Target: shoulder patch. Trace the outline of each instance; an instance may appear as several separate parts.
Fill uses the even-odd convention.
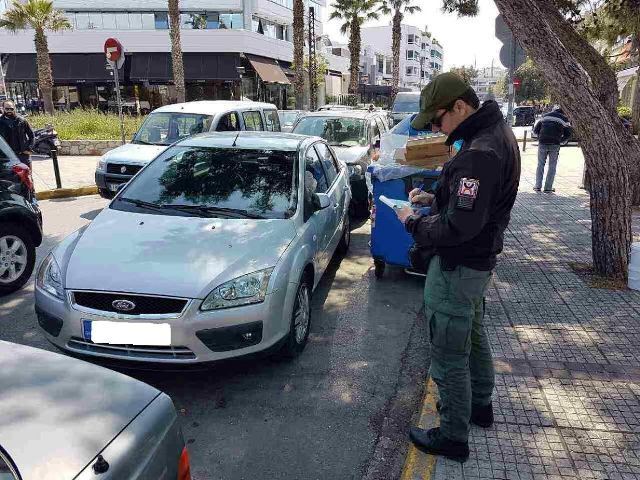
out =
[[[462,178],[458,186],[456,208],[469,211],[473,210],[476,198],[477,198],[480,180],[471,178]]]

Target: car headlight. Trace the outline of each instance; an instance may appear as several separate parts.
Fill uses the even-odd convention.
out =
[[[264,301],[270,277],[274,268],[269,268],[238,277],[223,284],[214,289],[205,299],[200,308],[203,311],[234,307],[245,305],[260,303]]]
[[[64,301],[64,289],[62,285],[62,278],[60,269],[52,253],[50,253],[44,260],[40,266],[37,274],[36,281],[37,287],[55,297]]]
[[[349,165],[348,168],[349,174],[350,176],[361,175],[363,171],[362,166],[360,165]]]
[[[97,163],[96,168],[99,170],[105,170],[106,168],[106,161],[104,158],[100,158],[100,159]]]

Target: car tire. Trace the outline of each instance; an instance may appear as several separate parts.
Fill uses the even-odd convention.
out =
[[[34,268],[36,256],[36,252],[34,240],[29,232],[21,226],[13,223],[9,223],[4,225],[0,225],[0,263],[0,295],[5,295],[13,292],[21,288],[29,279]],[[9,269],[12,264],[15,271],[13,275]],[[24,259],[24,261],[19,260],[16,262],[17,258]]]
[[[308,280],[305,275],[301,280],[296,292],[296,296],[294,302],[291,317],[289,334],[288,334],[280,352],[280,356],[286,359],[293,359],[300,355],[304,349],[307,343],[311,324],[311,288]]]
[[[343,231],[342,232],[340,241],[338,245],[337,250],[338,254],[345,257],[348,252],[350,245],[351,238],[350,221],[349,215],[345,216]]]
[[[107,189],[99,188],[98,191],[99,194],[102,198],[107,199],[113,199],[115,195],[114,193]]]

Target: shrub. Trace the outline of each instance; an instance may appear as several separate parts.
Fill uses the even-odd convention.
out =
[[[52,124],[56,130],[61,140],[116,140],[120,139],[120,126],[118,116],[111,113],[105,114],[95,110],[82,110],[78,109],[67,113],[61,112],[54,115],[35,115],[27,117],[33,129],[41,128],[48,124]],[[125,136],[129,141],[139,128],[144,118],[124,115]]]
[[[623,105],[619,105],[617,109],[618,113],[618,115],[624,118],[630,119],[632,114],[632,110],[628,107]]]

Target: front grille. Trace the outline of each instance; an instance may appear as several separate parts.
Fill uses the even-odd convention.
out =
[[[77,351],[99,354],[105,354],[117,356],[125,358],[133,358],[155,360],[184,360],[195,359],[196,355],[188,348],[183,346],[152,346],[97,344],[78,337],[72,337],[67,344],[67,347]]]
[[[133,176],[143,167],[139,165],[125,164],[118,164],[108,163],[106,169],[107,173],[123,175],[129,175]],[[125,171],[121,171],[124,167]]]
[[[163,297],[137,295],[133,294],[75,291],[73,293],[74,303],[79,306],[100,311],[117,313],[129,315],[156,315],[179,314],[183,311],[189,300]],[[125,300],[131,302],[136,306],[133,309],[126,311],[121,310],[114,307],[113,303],[119,300]]]

